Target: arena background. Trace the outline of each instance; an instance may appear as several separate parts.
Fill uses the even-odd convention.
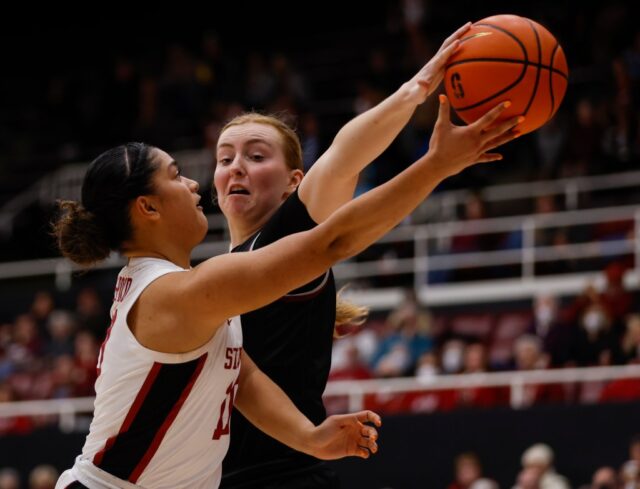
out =
[[[640,252],[640,173],[640,37],[637,2],[452,2],[388,0],[358,5],[332,1],[284,6],[238,2],[201,10],[168,8],[146,13],[80,12],[81,17],[7,19],[0,37],[3,68],[0,113],[0,472],[8,477],[16,470],[22,487],[49,487],[29,480],[34,467],[50,464],[59,472],[70,466],[85,437],[89,413],[71,400],[91,398],[91,358],[108,324],[107,311],[119,263],[117,256],[99,271],[80,272],[61,262],[48,232],[56,198],[76,198],[85,164],[106,148],[127,140],[143,140],[182,156],[186,173],[199,181],[207,202],[216,134],[223,120],[243,109],[290,113],[305,145],[305,165],[311,165],[344,122],[392,92],[427,60],[445,36],[464,22],[499,13],[514,13],[535,19],[555,34],[565,50],[570,70],[568,93],[555,119],[544,128],[506,146],[502,163],[475,167],[443,183],[422,208],[385,241],[335,270],[340,283],[350,283],[351,297],[372,307],[372,317],[361,331],[336,341],[327,405],[332,413],[363,405],[384,414],[379,454],[369,461],[345,460],[333,463],[347,488],[493,487],[453,484],[456,457],[472,451],[478,459],[473,470],[504,488],[525,486],[521,456],[530,445],[543,442],[553,448],[555,469],[575,487],[640,487],[638,441],[633,437],[640,432],[640,348],[637,257]],[[392,146],[362,175],[360,193],[388,179],[426,150],[436,104],[426,102]],[[211,229],[194,262],[225,250],[226,231],[213,203],[206,208]],[[387,354],[402,331],[409,360],[397,366]],[[618,476],[614,486],[589,484],[597,470],[608,465]],[[585,317],[596,309],[606,318],[595,336],[586,335]],[[541,325],[542,303],[553,305],[554,320]],[[416,292],[418,306],[407,306],[407,290]],[[23,404],[48,399],[52,404]]]

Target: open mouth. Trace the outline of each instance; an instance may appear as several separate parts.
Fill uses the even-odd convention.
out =
[[[243,187],[239,185],[232,185],[228,193],[228,195],[250,195],[249,191]]]

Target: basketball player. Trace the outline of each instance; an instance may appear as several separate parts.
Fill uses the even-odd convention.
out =
[[[198,183],[180,175],[178,163],[161,150],[137,142],[107,150],[90,165],[83,182],[81,202],[65,202],[55,228],[61,252],[76,263],[87,265],[101,261],[116,249],[130,260],[118,276],[111,313],[112,322],[100,351],[94,417],[81,455],[70,470],[63,472],[56,487],[125,488],[218,488],[222,461],[229,443],[230,413],[234,404],[252,424],[294,449],[323,460],[355,455],[364,458],[377,451],[377,431],[366,422],[380,426],[379,416],[369,411],[330,417],[317,425],[304,416],[278,386],[259,370],[242,348],[242,334],[238,315],[271,302],[320,275],[335,262],[358,253],[396,225],[424,199],[440,181],[477,161],[499,160],[500,155],[487,151],[512,139],[515,121],[491,126],[504,108],[501,104],[472,126],[456,127],[449,122],[449,104],[444,98],[429,152],[394,179],[344,206],[321,224],[308,231],[294,234],[250,253],[235,253],[214,257],[190,269],[190,252],[206,235],[207,221],[199,206]]]
[[[352,120],[339,131],[332,144],[303,178],[301,145],[296,133],[278,118],[251,113],[236,117],[223,128],[217,146],[217,162],[214,179],[217,201],[228,222],[233,252],[261,248],[287,235],[312,228],[353,198],[359,173],[384,151],[410,119],[414,111],[438,86],[442,78],[446,61],[459,45],[458,39],[471,27],[469,22],[445,40],[438,52],[416,75],[380,104]],[[314,423],[320,423],[326,416],[322,398],[330,368],[334,325],[363,321],[368,311],[337,298],[332,272],[328,270],[310,282],[262,308],[242,315],[242,327],[245,334],[244,348],[263,371],[283,389],[301,411]],[[270,484],[282,489],[303,487],[338,488],[337,476],[322,462],[288,447],[265,434],[237,411],[232,416],[234,434],[223,468],[222,488],[263,488]]]

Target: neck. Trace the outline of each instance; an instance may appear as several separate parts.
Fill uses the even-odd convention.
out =
[[[185,269],[190,269],[190,252],[186,253],[178,250],[165,249],[159,250],[155,250],[139,247],[128,247],[124,249],[123,254],[128,258],[147,257],[164,259],[173,263]]]
[[[229,228],[231,242],[231,246],[234,247],[243,243],[257,232],[262,229],[279,207],[276,207],[270,212],[261,217],[260,219],[253,221],[238,219],[227,219],[227,221]]]

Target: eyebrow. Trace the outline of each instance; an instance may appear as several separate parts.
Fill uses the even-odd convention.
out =
[[[243,144],[246,145],[257,143],[262,143],[270,147],[274,146],[265,139],[261,138],[253,138],[248,140]],[[233,148],[233,145],[229,143],[222,143],[218,145],[218,148],[226,147],[230,147]]]
[[[179,172],[180,172],[180,167],[178,162],[174,160],[172,160],[170,164],[169,162],[168,169],[172,169],[170,168],[173,167]]]

